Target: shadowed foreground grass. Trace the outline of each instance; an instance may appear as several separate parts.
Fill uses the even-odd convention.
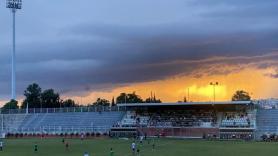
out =
[[[8,139],[4,140],[5,146],[4,151],[0,152],[0,156],[82,156],[85,151],[89,152],[90,156],[109,156],[111,146],[114,151],[114,156],[133,156],[130,148],[132,140],[104,139],[93,139],[81,141],[80,139],[71,139],[65,140],[70,143],[69,151],[66,150],[61,138],[57,139]],[[205,156],[253,156],[273,156],[278,154],[278,143],[249,142],[231,141],[211,141],[189,140],[165,139],[155,140],[155,150],[152,150],[152,145],[147,143],[147,141],[144,142],[143,145],[139,145],[141,152],[141,156]],[[37,153],[33,152],[35,143],[37,143],[39,147],[39,151]]]

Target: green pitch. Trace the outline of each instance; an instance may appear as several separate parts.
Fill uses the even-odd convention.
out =
[[[89,152],[90,156],[109,156],[110,152],[110,148],[112,147],[114,151],[114,156],[133,156],[130,148],[132,140],[104,139],[93,139],[81,141],[80,139],[66,139],[66,142],[69,142],[69,151],[66,150],[61,138],[58,139],[8,139],[4,140],[5,146],[4,151],[0,151],[0,156],[82,156],[85,151]],[[140,148],[141,152],[141,156],[264,156],[277,156],[278,152],[278,143],[249,142],[231,141],[213,141],[187,140],[165,139],[160,139],[155,141],[155,150],[152,150],[152,145],[145,141],[141,147],[138,142],[137,144]],[[36,154],[34,151],[34,145],[38,143],[38,151]]]

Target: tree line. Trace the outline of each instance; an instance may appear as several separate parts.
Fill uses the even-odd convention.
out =
[[[53,108],[74,107],[79,107],[80,105],[76,103],[73,99],[62,99],[60,98],[60,94],[53,89],[49,89],[43,90],[42,89],[37,83],[35,83],[28,85],[28,86],[24,91],[24,95],[25,97],[20,107],[18,101],[14,100],[13,99],[6,103],[2,108],[2,110],[13,109],[17,109],[21,108],[23,109],[27,108],[27,104],[29,109],[30,108]],[[159,103],[163,102],[161,100],[156,98],[155,95],[144,100],[138,95],[134,92],[132,93],[122,93],[118,96],[116,98],[112,98],[111,103],[109,100],[102,98],[97,98],[95,102],[89,103],[88,106],[115,106],[116,104],[123,103]]]
[[[79,107],[79,103],[78,105],[73,99],[62,99],[60,98],[60,94],[56,92],[55,91],[54,89],[50,89],[42,90],[42,89],[38,84],[34,83],[29,85],[28,86],[24,92],[25,97],[20,107],[17,100],[11,100],[5,104],[2,108],[2,110],[23,108],[21,109],[26,109],[28,104],[28,108],[52,108],[75,107]],[[132,93],[119,93],[121,94],[115,98],[117,99],[112,98],[111,103],[109,100],[102,98],[97,98],[95,102],[88,104],[88,106],[115,106],[116,104],[127,103],[159,103],[163,102],[159,99],[158,100],[154,94],[150,97],[144,100],[138,95],[134,92]],[[247,101],[251,100],[251,97],[248,92],[241,90],[237,90],[232,97],[232,101]]]

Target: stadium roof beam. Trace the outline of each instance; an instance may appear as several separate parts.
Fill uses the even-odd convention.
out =
[[[117,106],[122,107],[138,107],[143,106],[141,107],[147,106],[145,107],[152,106],[150,107],[157,106],[189,106],[206,105],[248,105],[252,104],[252,101],[225,101],[221,102],[193,102],[177,103],[129,103],[117,104]]]

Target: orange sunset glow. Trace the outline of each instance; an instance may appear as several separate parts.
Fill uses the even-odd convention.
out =
[[[221,75],[215,76],[215,75],[196,78],[190,75],[186,76],[177,76],[163,80],[160,80],[142,83],[137,83],[113,89],[113,90],[105,92],[92,92],[88,95],[83,97],[73,97],[76,101],[84,103],[85,102],[89,103],[99,97],[106,98],[110,100],[114,97],[118,96],[121,92],[125,92],[130,93],[134,91],[145,99],[151,96],[151,92],[155,93],[156,97],[161,99],[164,102],[172,102],[183,101],[185,96],[189,101],[213,101],[213,87],[208,83],[216,81],[220,83],[216,87],[215,91],[216,97],[216,101],[226,101],[231,100],[232,95],[238,90],[244,90],[250,93],[251,97],[254,99],[267,98],[274,97],[278,97],[278,80],[265,76],[266,73],[271,73],[273,69],[260,70],[255,68],[248,68],[235,73],[231,73],[226,75]],[[188,88],[189,90],[189,99],[188,96]]]

